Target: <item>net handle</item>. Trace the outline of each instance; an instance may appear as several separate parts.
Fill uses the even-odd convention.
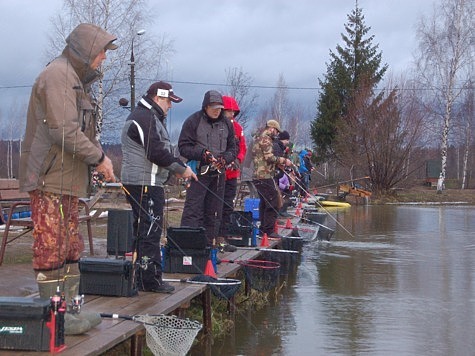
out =
[[[163,278],[165,279],[161,279],[165,282],[174,282],[187,283],[194,284],[209,285],[224,286],[233,285],[237,285],[243,283],[239,280],[235,279],[217,279],[216,282],[210,281],[196,281],[189,279],[186,278],[182,279],[171,279]]]

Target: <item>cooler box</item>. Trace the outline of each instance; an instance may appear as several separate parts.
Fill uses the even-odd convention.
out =
[[[175,249],[167,247],[164,249],[163,264],[163,271],[166,273],[176,273],[199,274],[204,274],[207,262],[211,259],[210,251],[209,247],[202,249]]]
[[[134,219],[132,210],[108,210],[107,235],[107,253],[110,255],[124,256],[126,252],[132,251],[133,233],[133,225]]]
[[[260,199],[258,198],[245,198],[244,201],[244,211],[253,213],[252,214],[252,216],[254,220],[259,220],[259,207]]]
[[[169,227],[167,230],[167,246],[171,249],[175,249],[179,250],[184,249],[195,249],[202,250],[207,247],[207,238],[205,234],[205,229],[202,227],[194,228],[196,227]]]
[[[226,236],[226,240],[231,244],[237,246],[256,246],[256,242],[253,238],[253,232],[254,226],[252,212],[248,211],[233,211],[230,216],[230,222],[228,226],[228,232]]]
[[[79,260],[80,278],[80,283],[79,294],[89,294],[109,296],[118,296],[129,297],[137,294],[137,290],[134,277],[133,265],[131,261],[123,259],[114,259],[86,257]]]
[[[46,324],[51,319],[50,308],[50,299],[18,297],[0,297],[0,349],[17,350],[46,351],[50,351],[50,331]]]

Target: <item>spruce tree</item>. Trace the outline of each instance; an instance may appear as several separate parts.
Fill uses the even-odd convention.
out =
[[[339,157],[339,149],[335,143],[341,125],[345,125],[348,119],[349,107],[361,85],[367,86],[368,82],[372,89],[367,94],[373,96],[373,90],[382,79],[388,67],[387,63],[381,66],[382,54],[378,49],[379,45],[373,45],[374,35],[368,35],[371,27],[366,27],[362,10],[355,1],[355,8],[348,17],[348,21],[344,26],[346,32],[341,34],[344,46],[337,45],[336,52],[330,51],[331,62],[327,66],[327,71],[323,79],[319,79],[320,91],[317,102],[317,114],[311,125],[311,135],[318,152],[320,160],[324,160]]]

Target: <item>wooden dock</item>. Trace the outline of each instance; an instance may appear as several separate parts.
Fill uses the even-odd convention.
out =
[[[90,295],[86,295],[84,310],[105,313],[127,315],[161,314],[182,316],[193,298],[201,295],[203,315],[203,328],[200,332],[210,334],[212,329],[211,320],[211,290],[207,285],[182,282],[171,282],[175,288],[174,294],[165,294],[149,292],[139,292],[139,296],[129,297],[113,297]],[[131,340],[130,355],[141,355],[146,330],[142,324],[129,320],[103,318],[102,323],[85,334],[77,336],[66,336],[66,349],[59,355],[101,355],[127,339]],[[239,248],[233,253],[219,253],[219,258],[227,260],[243,260],[256,259],[262,253],[259,248]],[[217,269],[219,278],[232,278],[241,267],[238,263],[228,263],[222,262]],[[32,352],[0,350],[1,355],[52,355],[48,352]],[[165,273],[163,278],[172,279],[190,278],[194,276],[189,274],[169,274]],[[269,248],[276,247],[279,242],[271,239]]]

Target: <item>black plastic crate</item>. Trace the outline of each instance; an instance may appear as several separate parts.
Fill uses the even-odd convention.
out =
[[[46,326],[46,322],[50,321],[51,317],[50,308],[50,300],[37,298],[15,297],[0,297],[0,349],[40,351],[50,351],[50,329]]]
[[[80,276],[80,283],[79,294],[89,294],[109,296],[120,296],[129,297],[137,294],[137,290],[133,276],[133,265],[131,261],[123,259],[88,258],[81,258],[79,262]]]
[[[253,219],[253,213],[249,211],[233,211],[230,215],[230,222],[227,229],[226,240],[231,244],[237,246],[252,246],[253,228],[254,230]]]
[[[133,236],[133,225],[134,219],[132,210],[108,210],[107,235],[107,253],[110,255],[124,256],[126,252],[132,252]]]
[[[200,249],[184,249],[178,250],[176,249],[164,248],[164,272],[169,273],[203,274],[205,270],[207,262],[211,259],[210,252],[210,248]]]
[[[179,250],[188,249],[195,249],[202,250],[206,248],[208,244],[207,238],[203,227],[169,227],[167,230],[167,244],[170,249],[175,249]]]

